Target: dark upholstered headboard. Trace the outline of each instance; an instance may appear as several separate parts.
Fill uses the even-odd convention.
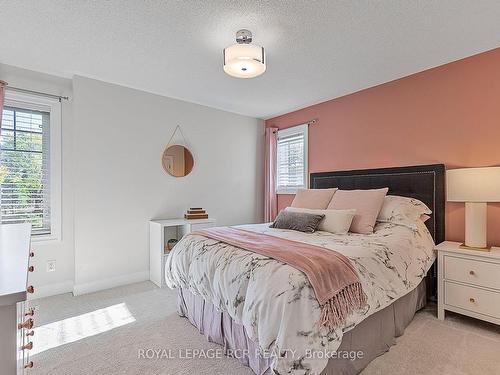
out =
[[[345,190],[362,189],[389,188],[389,194],[419,199],[427,205],[433,212],[426,224],[436,243],[444,242],[445,234],[445,192],[444,179],[445,167],[441,164],[374,169],[310,173],[310,187],[316,189],[337,187]]]

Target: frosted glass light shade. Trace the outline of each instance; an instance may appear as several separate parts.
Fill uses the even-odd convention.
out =
[[[224,70],[228,75],[239,78],[251,78],[256,77],[262,74],[266,71],[265,58],[265,53],[264,48],[256,45],[246,44],[236,44],[224,49]]]
[[[448,170],[446,174],[447,184],[447,200],[453,202],[500,202],[500,167],[486,167],[484,168],[465,168]]]

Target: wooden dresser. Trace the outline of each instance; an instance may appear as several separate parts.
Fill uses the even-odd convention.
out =
[[[6,375],[25,374],[33,365],[29,357],[29,351],[33,345],[30,339],[33,335],[33,320],[34,310],[27,310],[27,293],[34,293],[34,287],[28,284],[28,274],[34,270],[30,264],[30,258],[35,255],[30,250],[31,224],[12,224],[10,225],[0,225],[0,349],[0,375]]]

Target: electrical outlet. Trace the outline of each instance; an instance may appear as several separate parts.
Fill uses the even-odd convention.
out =
[[[48,262],[47,260],[46,271],[49,272],[54,272],[56,269],[56,260],[49,260]]]

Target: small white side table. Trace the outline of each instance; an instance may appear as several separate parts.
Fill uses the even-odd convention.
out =
[[[460,243],[445,241],[434,248],[438,253],[438,319],[444,320],[446,310],[451,311],[493,323],[500,324],[500,248],[493,248],[488,252],[464,249],[460,248]]]
[[[165,286],[165,260],[169,253],[165,248],[168,240],[173,239],[179,240],[185,235],[193,231],[216,226],[216,220],[212,218],[189,220],[181,218],[179,219],[151,220],[149,223],[150,229],[150,280],[158,286],[161,287]]]

